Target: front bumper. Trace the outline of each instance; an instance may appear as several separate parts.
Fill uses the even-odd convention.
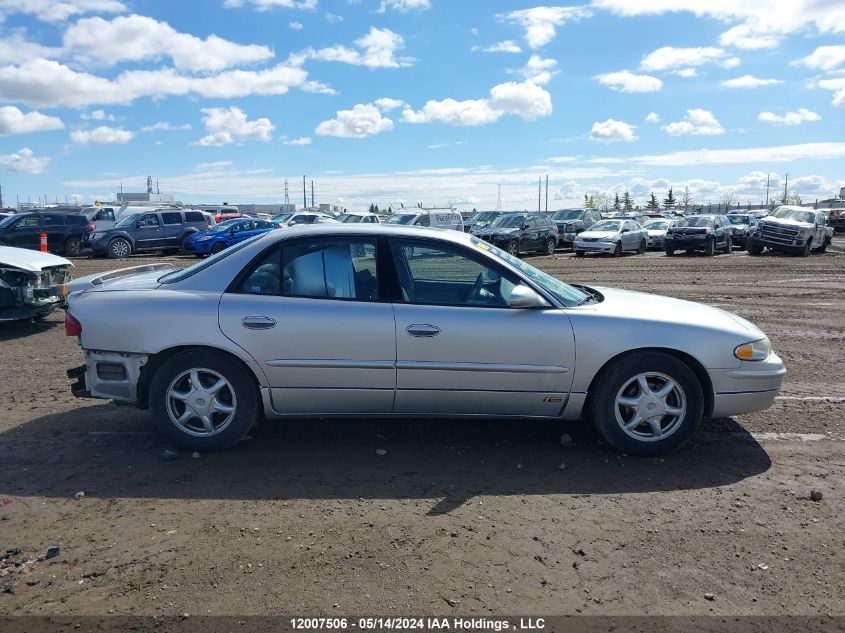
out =
[[[90,239],[89,235],[84,235],[81,247],[89,249],[95,254],[103,254],[107,253],[108,249],[109,237],[107,236],[94,240]]]
[[[574,250],[588,252],[602,252],[611,253],[615,251],[616,247],[616,242],[588,242],[576,239],[573,244]]]
[[[694,236],[672,237],[668,235],[665,237],[664,246],[673,248],[677,250],[704,249],[706,246],[707,240],[709,236],[703,234],[699,236]]]
[[[665,236],[662,235],[658,236],[649,236],[647,242],[647,248],[663,248],[665,241]]]
[[[782,238],[774,239],[759,233],[755,233],[747,238],[747,243],[751,246],[766,247],[775,250],[790,252],[802,252],[806,244],[808,238],[797,238],[786,240]]]
[[[86,364],[67,371],[68,377],[78,381],[71,386],[71,393],[77,397],[101,398],[137,404],[138,388],[141,371],[148,359],[147,355],[86,350]]]
[[[708,370],[714,389],[714,409],[711,417],[724,417],[764,410],[771,407],[780,390],[787,371],[782,360],[773,352],[767,361],[757,362],[741,362],[740,368],[732,369]]]

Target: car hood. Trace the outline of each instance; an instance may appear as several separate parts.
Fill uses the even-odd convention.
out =
[[[52,254],[28,249],[14,247],[0,246],[0,265],[12,267],[31,272],[38,272],[47,267],[62,266],[73,266],[73,263],[66,259]]]
[[[488,234],[488,232],[494,235],[511,235],[518,232],[520,230],[517,228],[501,228],[491,229],[487,227],[482,231]]]
[[[96,273],[75,279],[68,284],[69,293],[80,291],[88,291],[92,292],[126,290],[151,290],[160,286],[158,279],[165,274],[179,268],[171,264],[162,263],[137,266],[101,273]]]
[[[667,229],[649,229],[648,231],[648,235],[651,236],[660,236],[664,235],[667,231]]]
[[[693,326],[697,325],[731,332],[748,337],[748,340],[755,340],[766,336],[756,326],[741,317],[723,310],[703,304],[663,296],[612,288],[595,287],[604,297],[604,301],[593,306],[597,312],[611,316]]]
[[[814,225],[810,223],[798,221],[793,219],[769,217],[764,218],[766,219],[760,220],[760,224],[776,224],[785,226],[789,226],[797,228],[810,228]]]
[[[605,239],[614,238],[620,234],[618,232],[604,231],[588,231],[583,232],[578,236],[580,239],[591,238]]]

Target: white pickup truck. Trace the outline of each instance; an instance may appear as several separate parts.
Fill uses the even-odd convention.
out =
[[[828,225],[828,220],[825,212],[797,206],[783,205],[776,208],[773,213],[760,220],[747,240],[747,251],[752,255],[760,255],[767,247],[773,250],[797,253],[807,257],[811,251],[824,252],[830,244],[835,230]]]

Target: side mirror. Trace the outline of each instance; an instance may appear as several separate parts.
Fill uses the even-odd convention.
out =
[[[628,233],[629,231],[629,229],[625,228],[623,228],[621,232],[622,233]]]
[[[514,308],[520,308],[525,309],[549,307],[549,303],[531,288],[523,284],[519,284],[513,288],[510,297],[510,306]]]
[[[526,223],[521,226],[521,230],[527,230],[528,228],[528,224]]]
[[[141,221],[137,221],[135,226],[137,227],[135,228],[142,228],[144,226],[142,222]]]

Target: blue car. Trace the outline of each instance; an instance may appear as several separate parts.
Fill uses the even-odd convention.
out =
[[[185,245],[185,249],[193,252],[198,257],[202,257],[219,252],[230,246],[256,235],[265,233],[276,228],[277,224],[267,220],[238,218],[225,221],[213,227],[207,231],[199,232],[191,236]]]

